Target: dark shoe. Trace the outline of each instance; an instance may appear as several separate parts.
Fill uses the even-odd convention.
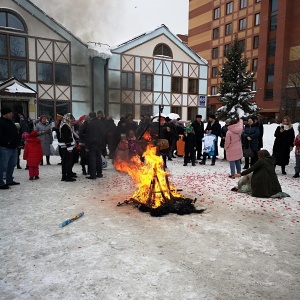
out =
[[[198,163],[201,165],[205,165],[205,162],[202,161]]]
[[[39,176],[35,176],[35,180],[38,180],[39,178]]]
[[[72,178],[77,178],[77,175],[76,174],[72,174]]]
[[[0,189],[4,189],[2,190],[6,189],[10,189],[10,187],[6,184],[1,186],[0,185]]]
[[[172,161],[172,158],[168,158],[169,161]]]
[[[22,167],[21,166],[17,166],[17,169],[22,169]]]
[[[56,164],[58,165],[62,165],[61,161],[60,163]]]
[[[69,182],[73,182],[77,180],[74,178],[69,178],[64,181]]]
[[[87,175],[87,174],[86,170],[83,170],[82,173],[83,175]]]
[[[72,172],[72,177],[74,177],[78,175],[76,174],[78,173]]]
[[[66,177],[63,176],[61,180],[62,181],[66,181]]]
[[[298,178],[299,176],[299,172],[296,172],[294,176],[292,177],[294,178]]]
[[[196,166],[196,164],[194,163],[192,163],[192,166]]]
[[[186,162],[185,164],[184,162],[183,166],[187,166]]]
[[[29,177],[29,180],[34,180],[34,177]]]
[[[214,164],[216,163],[211,163],[212,166],[216,165]]]
[[[47,162],[47,165],[51,165],[51,163],[49,162]]]
[[[99,174],[98,176],[97,174],[97,178],[103,178],[103,174]]]
[[[40,163],[41,167],[43,165],[43,161],[41,161]]]
[[[284,171],[283,170],[282,175],[286,175],[288,174]]]
[[[20,183],[18,182],[12,181],[12,182],[7,184],[7,185],[12,186],[16,185],[20,185]]]
[[[97,178],[95,177],[87,176],[89,177],[85,177],[88,179],[95,180]]]
[[[231,191],[238,192],[238,188],[234,187],[231,189]]]
[[[234,179],[235,179],[235,175],[229,175],[229,178]]]

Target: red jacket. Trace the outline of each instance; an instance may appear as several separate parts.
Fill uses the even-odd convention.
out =
[[[41,140],[37,137],[29,137],[26,139],[23,157],[24,160],[27,160],[27,165],[33,167],[37,167],[40,163],[40,162],[43,158],[43,153],[41,145]]]

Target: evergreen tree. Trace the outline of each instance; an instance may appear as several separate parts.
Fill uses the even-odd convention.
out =
[[[246,70],[248,63],[248,59],[242,57],[243,50],[240,46],[236,36],[229,50],[224,52],[225,61],[222,69],[220,73],[222,80],[219,87],[220,98],[219,100],[223,103],[222,107],[217,110],[220,119],[233,118],[237,116],[241,117],[256,113],[259,109],[255,103],[250,101],[255,96],[251,92],[251,82],[255,74],[252,72]]]

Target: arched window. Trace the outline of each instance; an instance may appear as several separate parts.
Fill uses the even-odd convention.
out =
[[[27,32],[27,27],[25,22],[21,16],[15,12],[13,11],[1,8],[0,9],[0,28],[3,27],[7,28],[5,29],[16,30],[26,32]]]
[[[156,47],[155,47],[153,52],[153,56],[163,56],[171,58],[173,58],[173,54],[171,48],[167,45],[163,43],[159,43],[161,44],[156,45]]]
[[[2,8],[0,8],[0,76],[0,80],[5,80],[12,77],[15,77],[22,81],[27,81],[28,75],[28,63],[27,36],[23,34],[27,32],[27,27],[24,21],[16,12]],[[6,29],[3,32],[1,29]]]

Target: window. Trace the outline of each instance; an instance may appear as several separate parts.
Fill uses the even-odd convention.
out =
[[[246,8],[247,6],[247,0],[240,0],[240,9]]]
[[[272,99],[273,97],[273,89],[266,89],[266,96],[265,94],[266,99]]]
[[[257,49],[259,46],[259,36],[254,36],[253,41],[253,49]]]
[[[256,26],[260,24],[260,13],[256,13],[258,14],[255,14],[254,19],[254,25]]]
[[[182,78],[180,77],[172,77],[171,82],[171,92],[174,93],[182,93]]]
[[[253,72],[257,72],[258,64],[258,59],[256,58],[255,57],[252,61],[252,70]]]
[[[141,105],[140,108],[140,114],[142,115],[149,114],[151,117],[153,114],[153,106],[149,105]]]
[[[244,19],[240,19],[239,22],[239,30],[245,30],[246,28],[246,18],[242,18]]]
[[[230,44],[226,44],[224,47],[224,54],[227,55],[229,53],[231,45]]]
[[[212,72],[211,76],[213,77],[217,77],[218,75],[218,68],[216,67],[212,67]]]
[[[55,84],[69,85],[70,83],[70,66],[66,64],[55,64]]]
[[[216,8],[214,10],[214,17],[212,18],[216,19],[219,19],[220,17],[220,7]]]
[[[271,15],[270,22],[270,30],[273,31],[277,29],[277,15],[273,15],[272,17]]]
[[[134,116],[134,106],[130,104],[121,104],[120,111],[120,115],[124,115],[125,116],[130,114]]]
[[[226,4],[226,14],[231,14],[233,11],[233,2],[230,2]]]
[[[257,91],[257,81],[252,81],[251,84],[251,90],[253,91]]]
[[[269,41],[268,50],[268,56],[270,57],[274,57],[276,52],[276,39],[274,39],[276,38],[272,39]]]
[[[213,58],[218,58],[218,47],[214,48],[212,50],[212,58],[215,59]]]
[[[267,68],[267,82],[273,82],[274,80],[274,64],[269,64]]]
[[[151,74],[141,74],[141,80],[140,84],[141,86],[140,85],[141,90],[148,91],[152,91],[153,89],[153,75]]]
[[[156,45],[153,52],[153,56],[163,56],[171,58],[173,58],[173,56],[171,48],[167,45],[163,43],[159,43],[161,44]]]
[[[230,24],[226,24],[225,27],[225,35],[230,35],[232,32],[232,23],[228,23]]]
[[[121,75],[121,85],[122,89],[133,89],[134,87],[134,73],[130,72],[122,72]]]
[[[24,21],[16,12],[4,9],[1,9],[0,14],[0,27],[7,27],[14,30],[19,31],[27,32],[27,27],[25,22]]]
[[[217,39],[219,36],[219,28],[214,28],[213,31],[213,39]]]
[[[27,81],[27,38],[23,36],[19,36],[12,34],[0,34],[0,79],[7,79],[11,77],[15,77],[22,81]]]
[[[239,48],[243,51],[245,50],[245,40],[242,40],[238,41]]]
[[[198,94],[198,79],[191,79],[191,77],[188,81],[188,93],[191,94]]]
[[[212,86],[211,89],[211,95],[216,95],[217,93],[217,86]]]
[[[271,0],[271,12],[277,11],[278,9],[278,0]]]
[[[51,83],[53,83],[53,64],[49,63],[38,63],[38,82]]]

